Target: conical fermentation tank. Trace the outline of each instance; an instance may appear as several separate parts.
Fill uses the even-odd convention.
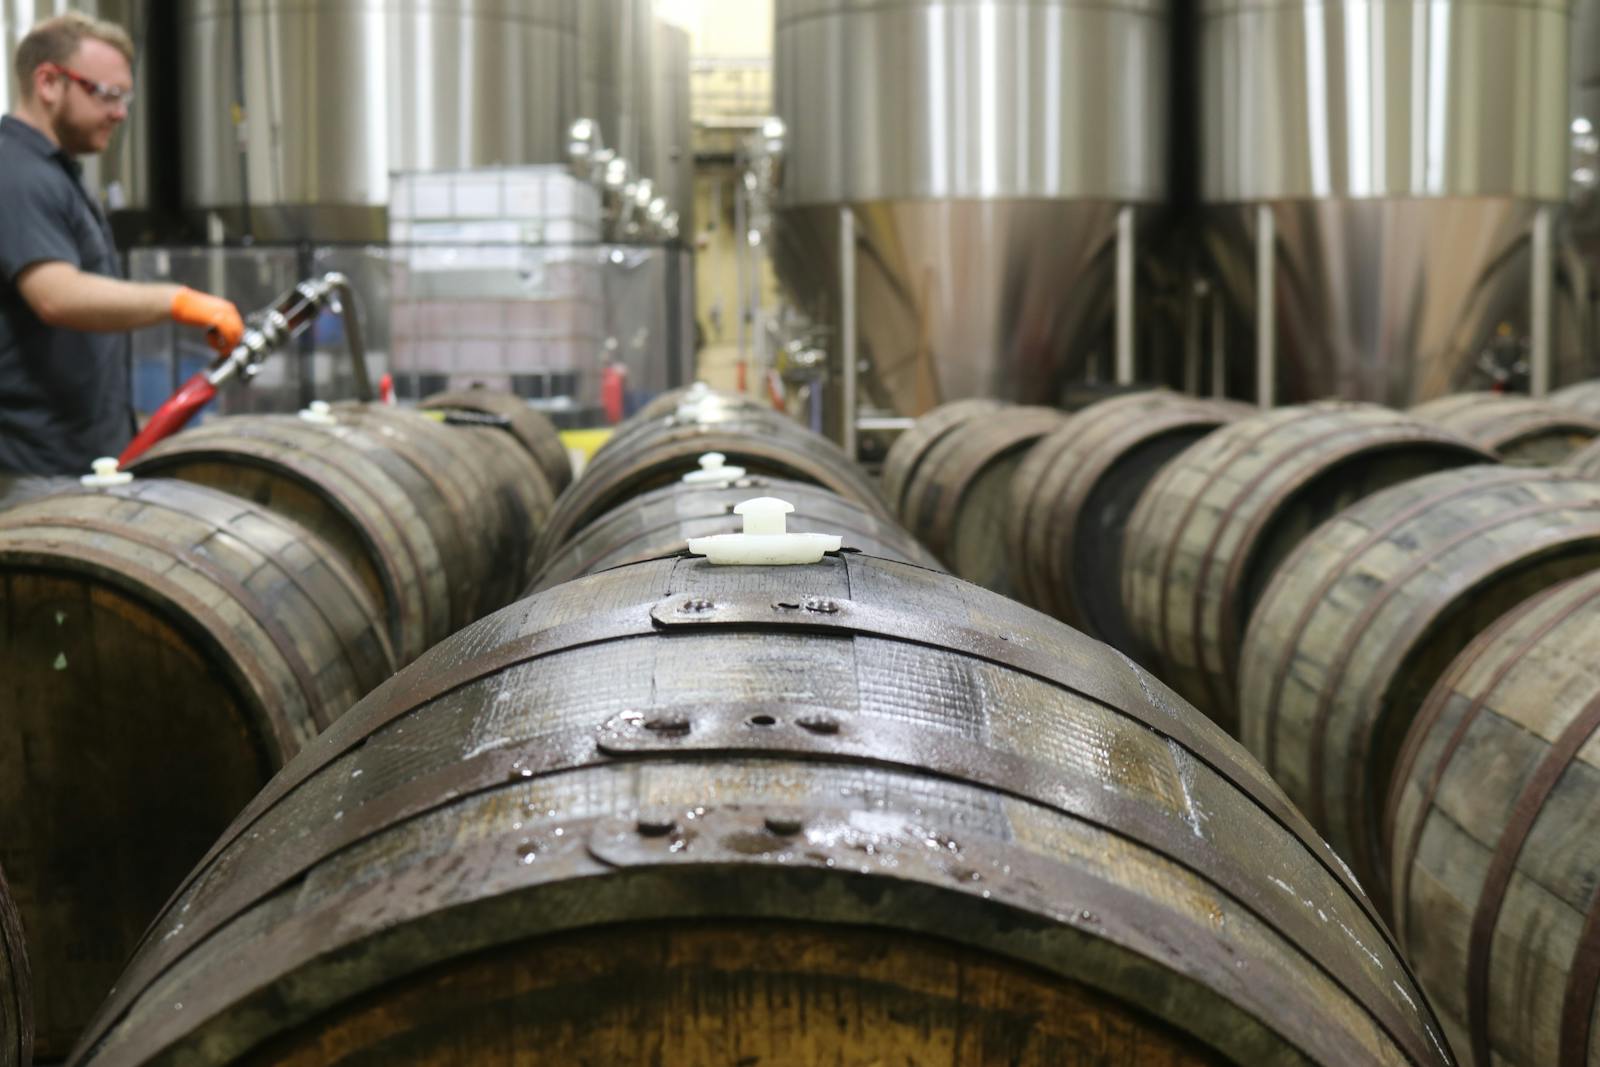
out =
[[[654,153],[648,169],[657,194],[666,200],[670,210],[679,213],[679,233],[693,233],[693,126],[690,105],[690,40],[687,30],[662,20],[655,23],[654,72],[656,84],[652,97],[653,114],[652,125]]]
[[[1234,385],[1283,404],[1332,395],[1403,405],[1482,384],[1498,358],[1511,368],[1525,355],[1534,379],[1567,376],[1553,277],[1555,221],[1568,189],[1568,1],[1346,0],[1309,2],[1201,0],[1202,191],[1208,207],[1208,243],[1220,280],[1250,340],[1235,348]]]
[[[565,162],[568,126],[580,115],[579,9],[588,0],[317,0],[183,0],[180,12],[182,70],[191,88],[183,94],[183,203],[193,213],[219,213],[237,233],[246,204],[256,237],[366,240],[383,239],[390,173]],[[234,122],[233,102],[243,102],[243,137]]]
[[[629,163],[633,177],[647,175],[653,162],[654,143],[651,135],[655,34],[655,19],[651,0],[580,0],[578,37],[581,50],[582,116],[598,121],[605,146]]]
[[[787,126],[775,258],[786,287],[819,321],[836,323],[854,307],[861,402],[911,416],[959,396],[996,396],[1021,401],[1053,401],[1065,380],[1084,374],[1089,335],[1109,319],[1120,211],[1156,206],[1165,198],[1169,19],[1165,0],[862,3],[858,0],[777,0],[775,76],[777,111]],[[855,387],[836,363],[829,380],[841,411]],[[852,227],[858,246],[854,258],[838,254]],[[835,332],[835,353],[849,343]]]

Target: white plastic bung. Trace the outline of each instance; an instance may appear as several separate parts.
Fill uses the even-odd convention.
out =
[[[714,394],[706,382],[698,380],[692,384],[681,398],[676,415],[683,420],[692,420],[698,417],[703,404],[711,399]]]
[[[80,481],[84,486],[93,488],[106,487],[127,484],[133,480],[133,474],[119,471],[119,461],[114,457],[100,457],[91,462],[93,473],[81,476]]]
[[[331,411],[331,407],[326,401],[318,400],[312,400],[307,408],[303,409],[298,413],[300,418],[306,421],[321,424],[335,424],[337,420]]]
[[[709,452],[699,457],[699,470],[688,473],[682,477],[681,481],[692,485],[713,486],[724,486],[729,485],[745,476],[746,470],[742,467],[726,465],[726,456],[719,452]]]
[[[772,497],[759,497],[735,505],[734,513],[743,517],[743,532],[688,539],[690,553],[706,556],[713,565],[792,565],[818,563],[826,552],[839,550],[842,543],[842,536],[817,533],[788,533],[785,515],[794,511],[794,505],[787,501]]]

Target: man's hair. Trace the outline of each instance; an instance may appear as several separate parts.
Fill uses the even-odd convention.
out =
[[[69,11],[38,23],[19,44],[13,69],[18,80],[22,99],[31,99],[33,94],[33,76],[39,65],[52,63],[63,65],[73,57],[84,39],[99,40],[117,49],[132,64],[134,60],[134,47],[131,38],[121,26],[75,11]]]

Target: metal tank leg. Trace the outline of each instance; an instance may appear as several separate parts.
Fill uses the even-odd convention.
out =
[[[857,458],[858,378],[857,295],[856,286],[856,221],[852,210],[847,205],[840,208],[839,247],[841,370],[841,446],[852,459]]]
[[[1257,333],[1257,402],[1262,409],[1269,409],[1274,405],[1276,389],[1275,283],[1275,218],[1270,205],[1262,204],[1257,209],[1256,260]]]
[[[1134,324],[1135,300],[1135,220],[1133,206],[1124,206],[1118,211],[1116,258],[1115,383],[1122,386],[1132,385],[1135,379]]]
[[[1552,340],[1553,208],[1545,204],[1539,208],[1534,220],[1532,239],[1530,300],[1531,335],[1530,370],[1530,394],[1535,397],[1545,396],[1550,390],[1552,365]]]

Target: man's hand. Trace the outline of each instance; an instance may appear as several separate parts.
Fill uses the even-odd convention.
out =
[[[209,342],[220,354],[227,355],[239,344],[244,332],[244,323],[236,306],[228,300],[185,287],[178,290],[171,300],[171,317],[177,322],[207,329]]]

